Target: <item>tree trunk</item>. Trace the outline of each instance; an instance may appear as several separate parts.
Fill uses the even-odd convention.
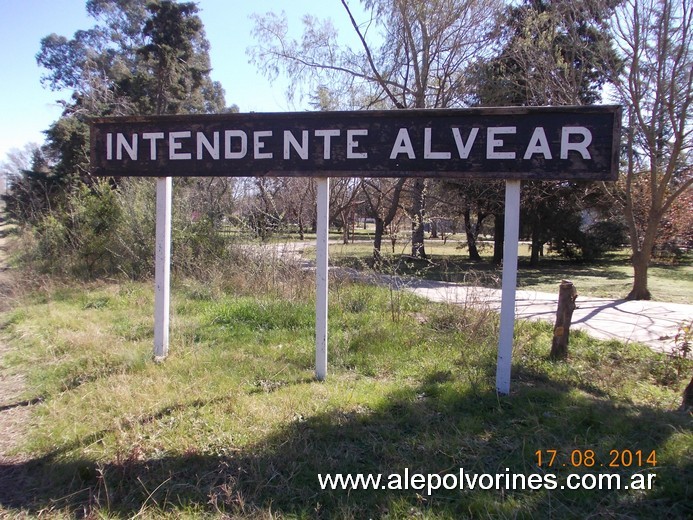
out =
[[[433,239],[437,239],[438,237],[438,230],[437,221],[432,219],[431,224],[431,233],[430,238]]]
[[[369,196],[367,190],[363,190],[367,202],[370,209],[370,215],[375,221],[374,254],[374,260],[376,264],[382,259],[381,252],[382,239],[385,228],[393,222],[400,207],[399,202],[401,194],[407,180],[408,179],[403,177],[398,179],[392,191],[391,200],[385,214],[381,216],[380,210],[385,205],[382,199],[378,197],[377,202]]]
[[[540,234],[541,230],[539,220],[535,219],[532,224],[532,239],[531,250],[530,265],[534,267],[539,266],[540,253],[543,245],[540,241]]]
[[[424,207],[425,185],[425,180],[421,178],[415,178],[413,188],[412,221],[412,257],[424,259],[427,258],[424,245]]]
[[[342,216],[343,228],[343,236],[342,240],[344,245],[347,245],[349,242],[349,230],[348,213],[344,211],[343,211],[341,215]]]
[[[299,232],[299,237],[302,242],[305,238],[305,229],[302,216],[299,214],[298,220]]]
[[[575,287],[573,283],[564,279],[560,285],[557,311],[551,350],[550,354],[550,358],[555,360],[562,359],[566,359],[568,355],[569,331],[572,320],[572,316],[576,306],[575,301],[578,295]]]
[[[469,258],[472,261],[478,262],[482,260],[478,251],[476,244],[476,235],[472,229],[471,220],[470,210],[467,205],[463,213],[466,237],[467,241],[468,250]]]
[[[634,270],[634,279],[632,289],[625,299],[630,300],[651,300],[651,294],[648,288],[648,280],[649,254],[645,251],[638,251],[633,253],[632,262]]]
[[[494,214],[494,244],[493,263],[496,265],[501,265],[503,258],[504,229],[504,213]]]
[[[382,259],[381,251],[382,241],[385,227],[383,218],[375,217],[375,229],[373,251],[373,256],[374,264],[377,266]]]
[[[693,410],[693,376],[683,393],[683,398],[681,408],[682,411],[689,411]]]

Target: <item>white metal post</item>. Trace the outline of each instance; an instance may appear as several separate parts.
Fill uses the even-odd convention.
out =
[[[507,180],[505,194],[505,221],[503,255],[502,292],[499,342],[497,359],[496,386],[498,393],[506,395],[510,393],[510,386],[513,338],[515,315],[515,302],[517,279],[518,247],[519,241],[519,228],[521,180]]]
[[[156,360],[162,360],[167,356],[169,347],[169,320],[170,298],[170,263],[171,241],[171,217],[172,177],[157,178],[156,228],[155,275],[155,312],[154,335],[154,356]]]
[[[317,178],[317,238],[316,285],[316,366],[315,373],[318,380],[323,381],[327,376],[328,303],[328,241],[329,219],[329,178]]]

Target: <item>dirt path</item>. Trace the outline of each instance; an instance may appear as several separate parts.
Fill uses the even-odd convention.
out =
[[[16,462],[21,458],[11,454],[27,426],[30,413],[31,403],[22,399],[24,388],[24,379],[23,375],[15,373],[7,367],[5,360],[10,351],[10,347],[5,344],[0,337],[0,465],[4,466]],[[8,236],[8,226],[5,220],[3,208],[0,208],[0,298],[6,298],[12,279],[12,273],[7,263],[7,255],[6,251]],[[0,488],[3,484],[3,474],[0,474]]]

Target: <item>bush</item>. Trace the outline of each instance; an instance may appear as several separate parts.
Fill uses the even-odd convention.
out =
[[[89,278],[113,270],[113,259],[109,251],[120,217],[120,209],[114,193],[105,181],[94,184],[91,188],[79,183],[67,196],[64,203],[44,215],[31,227],[25,228],[25,234],[30,235],[24,240],[23,261],[41,272],[51,274],[70,274],[83,278]]]
[[[584,231],[584,236],[581,246],[583,258],[590,260],[599,258],[607,252],[617,250],[623,247],[628,242],[627,227],[621,222],[609,220],[610,221],[601,221],[592,225]]]
[[[65,202],[52,209],[34,225],[26,224],[25,235],[23,256],[24,263],[42,273],[74,276],[81,279],[123,275],[131,279],[150,278],[154,270],[156,215],[156,192],[154,179],[130,178],[122,180],[116,188],[107,180],[100,180],[89,185],[79,182],[65,198]],[[211,269],[224,268],[230,257],[229,239],[219,232],[222,212],[205,207],[205,198],[198,195],[199,187],[193,183],[182,181],[174,192],[172,215],[172,270],[180,274],[202,277]]]

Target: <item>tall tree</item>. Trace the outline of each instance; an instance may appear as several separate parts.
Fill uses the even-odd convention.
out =
[[[690,106],[693,101],[693,5],[690,0],[626,0],[613,20],[613,30],[624,65],[622,73],[614,80],[618,97],[626,108],[625,182],[623,206],[630,234],[634,280],[628,299],[651,299],[651,293],[648,287],[648,269],[662,219],[675,202],[689,191],[693,182],[693,113]]]
[[[72,39],[52,34],[42,39],[40,52],[36,55],[37,63],[47,71],[42,77],[43,84],[54,90],[72,90],[72,102],[65,104],[70,114],[86,110],[93,115],[114,115],[183,112],[218,112],[224,109],[223,89],[219,83],[210,79],[209,45],[194,3],[180,3],[170,0],[90,0],[87,4],[87,12],[99,22],[91,29],[77,31]]]
[[[524,0],[521,4],[509,6],[498,21],[498,52],[492,59],[479,61],[473,72],[477,88],[469,100],[472,105],[503,106],[579,105],[592,104],[600,100],[602,88],[618,65],[618,58],[613,50],[607,22],[613,10],[614,0]],[[548,182],[528,181],[523,186],[524,215],[532,238],[532,263],[537,264],[543,244],[550,236],[550,224],[558,218],[554,212],[560,209],[564,220],[575,217],[586,206],[580,198],[581,190]],[[495,217],[497,232],[501,232],[502,212],[496,212]],[[498,247],[493,256],[497,262],[501,252]],[[496,240],[496,244],[502,246],[502,240]]]
[[[316,85],[340,95],[349,92],[348,100],[361,104],[357,108],[443,108],[461,106],[468,87],[464,71],[471,61],[484,53],[488,47],[489,34],[494,15],[501,4],[500,0],[362,0],[362,5],[371,18],[366,24],[360,24],[346,0],[341,1],[360,46],[356,48],[340,45],[334,28],[330,22],[321,22],[310,16],[304,17],[304,33],[300,41],[289,38],[286,17],[270,13],[255,19],[254,35],[258,44],[249,50],[253,61],[272,79],[283,70],[291,81],[292,95],[303,86],[314,92]],[[412,237],[412,254],[425,257],[423,238],[426,183],[421,180],[411,180],[412,203],[409,210],[414,226]],[[392,200],[393,208],[399,205],[399,200]]]
[[[88,175],[88,126],[85,119],[90,116],[168,113],[217,112],[224,110],[224,95],[220,84],[211,80],[210,73],[209,47],[195,4],[161,0],[90,0],[87,4],[88,13],[99,22],[91,29],[77,31],[72,39],[52,34],[42,39],[40,52],[36,56],[38,64],[44,68],[43,84],[54,90],[72,92],[71,101],[64,101],[63,116],[46,131],[48,148],[54,157],[56,174],[60,176],[73,176],[86,180]]]

